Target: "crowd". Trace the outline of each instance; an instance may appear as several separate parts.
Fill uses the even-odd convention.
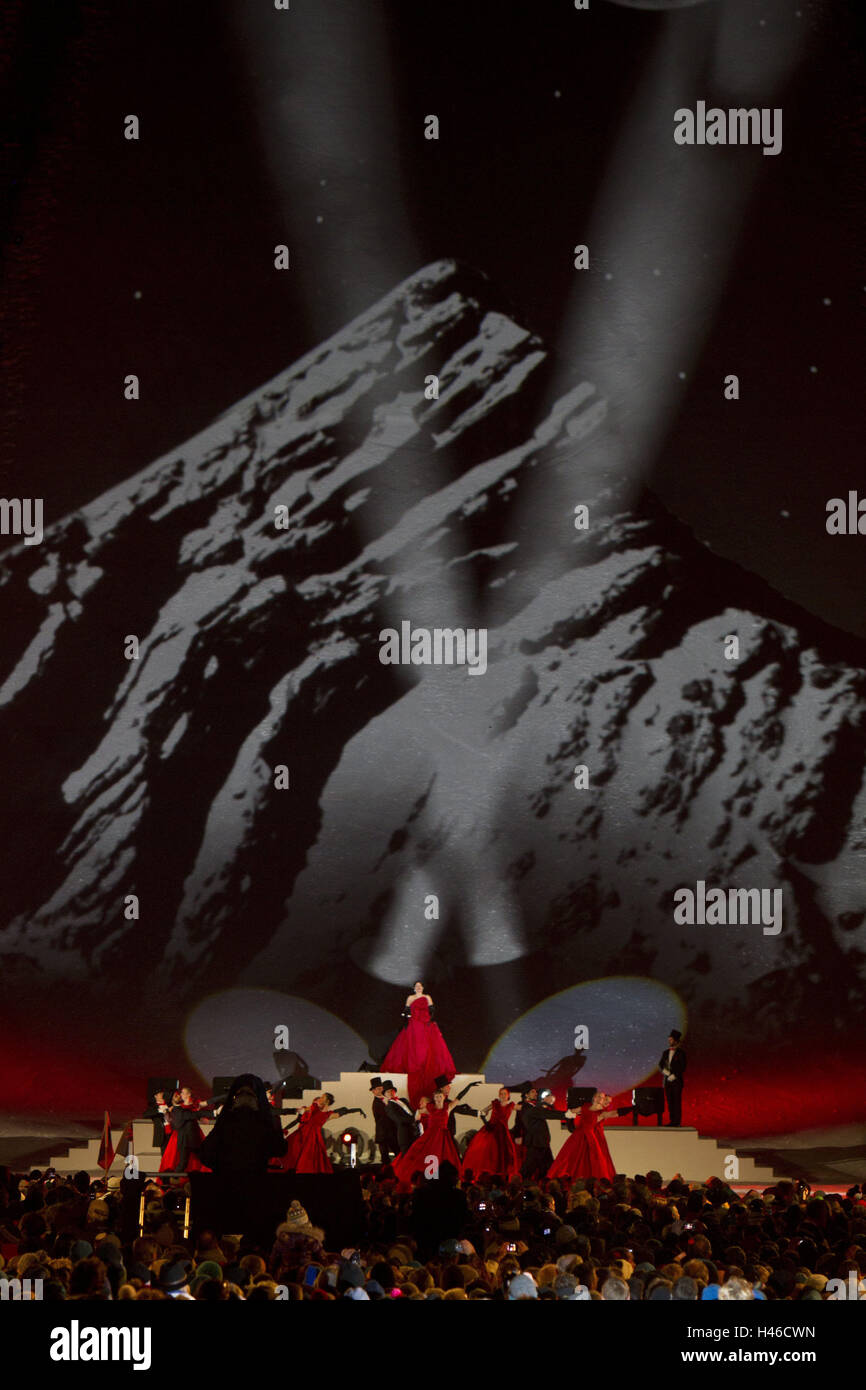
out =
[[[462,1180],[453,1166],[444,1162],[435,1181],[418,1174],[408,1194],[385,1169],[361,1172],[366,1227],[358,1249],[335,1250],[326,1229],[314,1226],[297,1200],[266,1242],[200,1230],[195,1240],[183,1239],[184,1180],[146,1185],[143,1234],[123,1240],[119,1176],[93,1182],[85,1171],[70,1177],[0,1168],[0,1278],[33,1298],[37,1279],[42,1299],[197,1300],[565,1299],[570,1301],[751,1299],[817,1301],[866,1296],[866,1197],[858,1186],[842,1196],[811,1192],[782,1180],[763,1193],[736,1194],[717,1177],[702,1184],[662,1181],[659,1173],[532,1183],[483,1174],[480,1181]]]

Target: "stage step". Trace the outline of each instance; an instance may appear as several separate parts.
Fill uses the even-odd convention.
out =
[[[82,1170],[99,1173],[98,1160],[101,1138],[101,1131],[99,1137],[90,1139],[85,1144],[68,1148],[65,1153],[50,1158],[49,1166],[53,1167],[60,1173],[74,1173]],[[120,1142],[123,1134],[123,1128],[111,1130],[111,1140],[115,1150]],[[117,1172],[122,1161],[116,1158]]]
[[[606,1125],[607,1142],[617,1171],[630,1175],[655,1169],[666,1183],[678,1173],[685,1181],[704,1181],[713,1175],[739,1183],[772,1184],[778,1176],[773,1169],[759,1164],[736,1148],[702,1135],[693,1127],[674,1129],[651,1122],[636,1125],[618,1123]],[[325,1125],[323,1132],[333,1164],[349,1163],[348,1152],[339,1140],[346,1128],[358,1133],[357,1161],[364,1164],[378,1157],[373,1147],[374,1126],[372,1118],[371,1073],[341,1073],[338,1080],[323,1082],[318,1088],[306,1090],[300,1098],[287,1101],[286,1106],[304,1108],[325,1090],[334,1095],[336,1105],[367,1112],[333,1119]],[[497,1095],[500,1083],[487,1081],[482,1074],[457,1074],[450,1085],[453,1100],[467,1086],[473,1083],[462,1102],[480,1111]],[[97,1163],[100,1141],[99,1136],[50,1161],[59,1172],[73,1172],[83,1169],[99,1174]],[[136,1120],[133,1126],[133,1149],[143,1173],[157,1172],[161,1153],[152,1145],[152,1121]],[[458,1115],[455,1120],[458,1145],[479,1128],[480,1118]],[[562,1124],[550,1123],[551,1147],[555,1157],[570,1133]],[[407,1075],[392,1073],[388,1076],[403,1097],[406,1093]],[[112,1130],[112,1141],[116,1149],[123,1130]],[[123,1159],[117,1158],[111,1172],[122,1172]],[[211,1121],[201,1120],[202,1131],[209,1132]]]

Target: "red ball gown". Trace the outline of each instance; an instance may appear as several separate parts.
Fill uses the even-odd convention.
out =
[[[323,1126],[333,1113],[313,1105],[301,1114],[296,1129],[288,1135],[288,1149],[284,1156],[271,1161],[270,1168],[301,1173],[333,1173],[333,1167],[328,1156],[322,1132]]]
[[[432,1104],[421,1118],[423,1133],[405,1152],[393,1161],[392,1168],[402,1188],[410,1188],[413,1174],[417,1171],[429,1171],[429,1158],[434,1157],[440,1162],[448,1160],[460,1171],[460,1157],[454,1141],[448,1128],[449,1110],[444,1106],[439,1110]]]
[[[601,1112],[584,1105],[575,1120],[575,1128],[555,1159],[547,1174],[548,1178],[601,1177],[613,1178],[616,1172],[600,1122]]]
[[[436,1087],[434,1078],[444,1074],[449,1082],[456,1075],[456,1068],[438,1025],[431,1020],[429,1004],[425,996],[417,996],[410,1003],[410,1020],[392,1045],[382,1063],[382,1074],[405,1073],[408,1079],[407,1086],[410,1105],[416,1109],[422,1096],[432,1097]]]
[[[194,1099],[189,1105],[171,1107],[169,1113],[170,1135],[159,1166],[159,1172],[170,1171],[211,1172],[199,1159],[196,1151],[204,1140],[204,1134],[200,1126],[194,1119],[193,1112],[197,1110],[198,1104]]]
[[[521,1160],[508,1127],[509,1120],[515,1108],[515,1102],[509,1101],[503,1106],[497,1097],[492,1103],[489,1119],[470,1141],[463,1158],[461,1174],[465,1175],[470,1172],[476,1178],[485,1173],[509,1178],[518,1175],[521,1169]]]

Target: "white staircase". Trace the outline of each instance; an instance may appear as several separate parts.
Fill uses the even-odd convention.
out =
[[[685,1181],[704,1181],[712,1175],[729,1181],[762,1185],[775,1182],[776,1174],[730,1146],[699,1135],[697,1129],[660,1127],[653,1123],[607,1125],[604,1130],[616,1170],[630,1176],[656,1169],[666,1183],[678,1173]],[[300,1099],[287,1100],[286,1106],[304,1108],[325,1090],[334,1095],[336,1105],[367,1112],[332,1118],[323,1131],[333,1165],[349,1164],[349,1152],[339,1138],[349,1128],[357,1134],[357,1163],[367,1163],[379,1158],[374,1148],[370,1073],[343,1072],[339,1079],[305,1091]],[[462,1102],[480,1111],[497,1095],[500,1083],[489,1083],[482,1074],[457,1074],[451,1084],[450,1096],[453,1100],[470,1083],[474,1083]],[[50,1160],[58,1172],[90,1171],[98,1174],[99,1136]],[[157,1172],[161,1155],[152,1144],[152,1120],[135,1120],[132,1146],[142,1173]],[[456,1115],[457,1146],[480,1126],[480,1118]],[[551,1148],[555,1157],[570,1132],[556,1122],[550,1124]],[[401,1096],[406,1096],[407,1075],[389,1073]],[[116,1149],[123,1129],[112,1130],[112,1142]],[[123,1160],[117,1157],[111,1172],[120,1173]],[[207,1134],[212,1122],[202,1118],[201,1127]],[[293,1117],[284,1116],[285,1124]]]

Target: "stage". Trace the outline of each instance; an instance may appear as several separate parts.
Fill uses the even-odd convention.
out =
[[[690,1124],[674,1130],[642,1117],[636,1126],[626,1117],[605,1125],[608,1145],[617,1171],[630,1175],[656,1169],[666,1183],[676,1176],[696,1183],[716,1175],[736,1187],[761,1189],[783,1176],[801,1178],[826,1190],[843,1190],[866,1177],[866,1125],[767,1136],[734,1144],[722,1137],[706,1135]],[[66,1125],[48,1118],[35,1124],[32,1117],[7,1117],[0,1132],[0,1160],[16,1168],[51,1165],[61,1172],[85,1170],[98,1176],[99,1123]],[[345,1072],[285,1104],[303,1108],[325,1089],[334,1094],[336,1105],[367,1112],[329,1120],[323,1133],[335,1170],[351,1169],[351,1150],[340,1141],[344,1132],[354,1133],[356,1165],[364,1168],[375,1160],[369,1073]],[[479,1111],[496,1095],[499,1084],[479,1074],[457,1074],[450,1089],[453,1098],[470,1085],[463,1103]],[[131,1147],[143,1175],[157,1172],[161,1153],[153,1145],[152,1121],[135,1118]],[[457,1144],[462,1153],[481,1121],[475,1116],[456,1116]],[[555,1157],[569,1134],[565,1124],[550,1122],[551,1148]],[[124,1126],[112,1124],[113,1147],[120,1145]],[[391,1077],[401,1094],[405,1094],[405,1075]],[[118,1156],[111,1171],[121,1173],[123,1160]],[[204,1118],[202,1127],[207,1133],[211,1123]]]

